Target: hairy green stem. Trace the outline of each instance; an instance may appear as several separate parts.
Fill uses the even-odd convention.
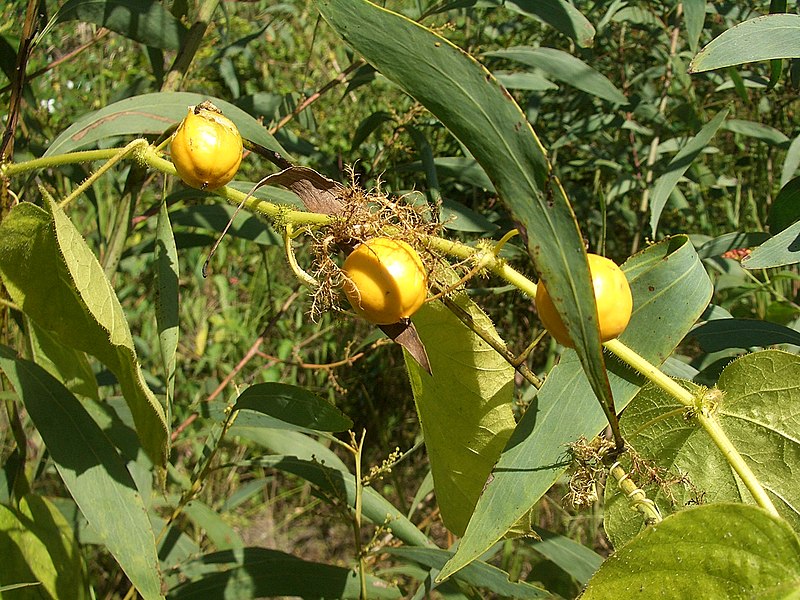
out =
[[[716,445],[752,495],[757,504],[775,516],[779,516],[777,510],[758,479],[717,421],[697,397],[644,358],[615,338],[603,344],[607,349],[643,375],[650,381],[688,408],[693,409],[694,416]]]

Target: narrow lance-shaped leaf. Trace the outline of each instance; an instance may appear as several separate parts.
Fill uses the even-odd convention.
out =
[[[156,266],[156,317],[160,349],[166,384],[166,408],[170,408],[174,392],[177,347],[179,336],[179,280],[178,255],[166,202],[161,201],[157,222],[155,256]]]
[[[131,476],[116,449],[78,400],[61,384],[40,367],[29,361],[18,359],[10,349],[0,346],[0,366],[21,399],[41,436],[61,478],[83,514],[139,592],[146,599],[161,598],[159,569],[154,536],[140,495]]]
[[[473,58],[447,40],[416,23],[364,0],[318,0],[317,5],[323,16],[340,35],[383,74],[420,102],[444,124],[469,150],[482,167],[526,233],[529,252],[539,273],[565,322],[596,395],[610,405],[610,391],[601,352],[595,302],[582,237],[563,188],[553,174],[544,149],[519,106],[486,69]]]

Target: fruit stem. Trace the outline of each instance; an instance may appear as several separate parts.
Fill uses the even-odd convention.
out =
[[[604,347],[636,370],[657,386],[688,408],[693,409],[693,415],[722,453],[727,461],[740,478],[758,505],[775,516],[780,516],[761,483],[728,437],[708,406],[704,405],[702,400],[668,376],[640,355],[617,339],[605,342]]]

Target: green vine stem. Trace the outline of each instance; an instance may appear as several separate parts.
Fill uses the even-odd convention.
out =
[[[710,407],[704,404],[700,399],[634,351],[615,338],[603,345],[611,352],[686,407],[693,410],[694,416],[723,454],[730,465],[739,476],[758,505],[778,518],[779,514],[762,485],[712,414]]]
[[[740,477],[758,505],[777,516],[777,511],[760,482],[731,442],[711,413],[694,395],[634,351],[615,339],[604,344],[607,349],[685,406],[695,410],[695,417],[724,455],[731,466]],[[115,164],[135,151],[135,157],[152,168],[172,176],[177,175],[174,165],[162,157],[156,149],[143,139],[138,139],[120,149],[77,152],[31,160],[23,163],[2,165],[0,176],[8,177],[33,170],[80,162],[108,159],[106,163],[62,202],[64,207]],[[429,249],[463,260],[479,260],[488,270],[502,278],[532,299],[536,296],[536,283],[510,266],[489,249],[477,248],[458,242],[433,236],[426,236],[423,241]],[[224,186],[213,193],[236,205],[246,199],[244,207],[274,220],[278,219],[295,227],[329,225],[334,219],[328,215],[297,210],[288,210],[284,207]]]
[[[630,474],[623,469],[619,462],[615,462],[609,469],[609,473],[616,481],[621,491],[629,498],[631,507],[638,511],[643,517],[646,523],[650,525],[660,522],[662,517],[656,505],[651,499],[647,498],[643,490],[637,487],[630,478]]]

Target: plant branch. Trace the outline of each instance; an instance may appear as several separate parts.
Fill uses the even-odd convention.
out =
[[[693,411],[694,416],[716,445],[750,492],[757,504],[775,516],[779,515],[774,505],[760,482],[731,441],[702,399],[693,394],[644,358],[618,340],[614,339],[603,344],[606,348],[680,403]]]

